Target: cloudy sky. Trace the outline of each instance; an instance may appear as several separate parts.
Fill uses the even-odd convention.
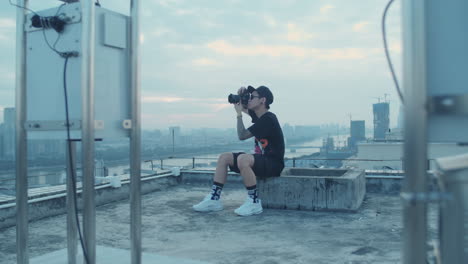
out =
[[[384,54],[381,31],[381,17],[388,0],[361,0],[357,1],[341,0],[224,0],[220,1],[198,0],[142,0],[142,99],[143,129],[164,128],[171,125],[179,125],[185,128],[210,127],[224,128],[235,127],[236,118],[232,105],[227,104],[227,96],[242,86],[269,86],[276,98],[271,108],[282,124],[301,125],[315,125],[327,123],[349,124],[349,119],[366,121],[366,126],[372,127],[372,105],[385,97],[390,101],[392,127],[396,125],[400,106]],[[14,106],[16,8],[3,1],[0,5],[0,115],[3,108]],[[391,55],[401,80],[401,23],[400,5],[398,0],[388,12],[387,29]],[[128,14],[128,0],[101,0],[102,7]],[[33,1],[29,7],[36,10],[57,6],[60,2],[56,0]]]

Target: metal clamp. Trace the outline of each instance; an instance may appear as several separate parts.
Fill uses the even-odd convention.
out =
[[[122,125],[124,129],[131,129],[132,127],[132,120],[127,119],[122,121]]]
[[[75,3],[77,4],[70,4],[63,7],[58,15],[63,17],[67,24],[71,24],[80,23],[82,19],[80,3]],[[31,18],[36,14],[34,13],[30,14],[29,14],[25,21],[24,28],[26,32],[30,32],[34,31],[45,30],[42,28],[36,28],[32,26],[32,23]],[[49,16],[54,15],[54,13],[50,13],[44,14],[47,12],[40,12],[41,15]],[[68,1],[63,1],[66,2]]]
[[[95,120],[94,125],[95,130],[103,130],[104,128],[104,121],[102,120]]]
[[[447,95],[433,96],[428,99],[428,109],[429,113],[437,114],[442,115],[468,115],[468,94],[463,94],[459,95]]]

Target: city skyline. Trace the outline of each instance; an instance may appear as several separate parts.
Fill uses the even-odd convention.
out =
[[[392,128],[397,125],[400,104],[385,59],[380,28],[381,17],[387,1],[363,1],[358,5],[341,0],[315,1],[281,1],[281,3],[237,1],[226,1],[221,4],[204,1],[195,3],[181,0],[160,0],[143,3],[142,31],[142,126],[145,130],[179,125],[189,128],[205,127],[224,128],[235,127],[235,112],[227,102],[227,95],[236,92],[240,86],[269,86],[276,97],[271,109],[283,124],[316,125],[328,123],[349,124],[349,120],[365,120],[368,127],[372,122],[372,104],[387,98],[390,102],[390,123]],[[0,12],[0,43],[2,58],[0,62],[0,109],[14,106],[15,46],[16,8],[4,2]],[[400,40],[400,8],[398,2],[393,5],[388,14],[387,30],[391,55],[399,77],[401,49]],[[126,13],[128,8],[127,0],[101,1],[102,7]],[[59,1],[40,3],[32,1],[31,8],[37,10],[57,6]],[[244,118],[246,124],[250,119]]]

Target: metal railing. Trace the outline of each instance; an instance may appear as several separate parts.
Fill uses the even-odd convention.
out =
[[[218,158],[200,157],[178,157],[172,156],[164,158],[144,160],[143,163],[147,163],[150,170],[160,169],[163,170],[178,167],[187,169],[206,168],[211,168],[216,166],[212,164]],[[394,166],[382,165],[377,169],[388,170],[399,170],[404,168],[404,160],[400,159],[361,159],[353,158],[349,159],[317,158],[307,158],[296,157],[292,158],[285,158],[285,167],[313,167],[317,168],[322,167],[315,163],[323,163],[332,161],[345,162],[394,162],[398,162],[400,166]],[[28,179],[36,179],[44,177],[54,177],[60,178],[64,176],[66,168],[60,170],[54,169],[54,172],[46,172],[38,174],[28,173]],[[16,178],[13,175],[12,177],[0,178],[0,186],[4,185],[8,182],[15,182]],[[47,183],[43,184],[47,186],[63,184],[65,183],[59,183],[60,179],[52,180],[49,178]],[[427,159],[427,170],[431,169],[431,164],[435,159]],[[171,161],[176,161],[180,164],[171,164]],[[187,161],[182,165],[179,161]],[[334,166],[325,166],[325,168]],[[212,161],[209,163],[205,161]],[[34,185],[40,185],[39,183]],[[375,167],[371,169],[376,169]]]

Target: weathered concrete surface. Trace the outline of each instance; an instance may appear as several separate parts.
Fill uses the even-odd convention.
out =
[[[330,169],[289,168],[284,170],[280,177],[276,177],[258,180],[257,184],[262,203],[265,208],[304,210],[313,210],[349,211],[354,212],[360,207],[366,192],[366,181],[364,171],[360,170],[352,170]]]
[[[201,200],[209,191],[210,185],[193,185],[183,184],[142,196],[143,209],[142,222],[143,251],[149,254],[202,261],[210,263],[239,264],[251,263],[255,264],[312,263],[317,264],[342,263],[377,263],[381,264],[394,263],[401,263],[401,246],[402,219],[400,198],[396,196],[387,196],[368,194],[359,210],[355,213],[305,211],[266,209],[259,215],[248,217],[238,217],[233,212],[243,201],[247,193],[241,185],[228,182],[221,195],[226,209],[219,212],[205,214],[192,211],[191,206]],[[125,200],[97,207],[97,245],[120,249],[130,250],[129,201]],[[29,247],[31,259],[47,253],[66,248],[66,215],[61,215],[30,223]],[[15,227],[0,230],[0,263],[16,263]],[[435,237],[434,233],[436,220],[435,210],[430,209],[429,213],[430,239]]]
[[[130,263],[131,255],[131,251],[129,250],[119,249],[101,246],[98,245],[96,248],[96,263],[101,264],[126,264]],[[151,254],[143,252],[142,255],[142,263],[152,263],[175,264],[210,264],[207,262],[205,262],[187,259],[175,257],[163,256],[156,254]],[[62,249],[44,255],[33,258],[30,261],[31,264],[63,264],[67,262],[67,249]],[[84,260],[83,255],[80,249],[75,262],[82,264]]]
[[[29,209],[29,219],[33,221],[47,217],[63,214],[66,212],[66,194],[64,190],[63,192],[47,196],[44,193],[37,197],[29,197],[28,205]],[[129,198],[130,188],[129,180],[124,180],[121,187],[117,188],[114,188],[107,184],[96,186],[95,200],[97,205],[101,205]],[[169,174],[142,177],[141,191],[143,194],[167,188],[172,185],[177,185],[180,178]],[[9,204],[0,205],[0,229],[17,225],[16,224],[16,207],[14,202]],[[78,201],[78,206],[81,210],[82,200],[81,191],[80,189],[77,195]]]

